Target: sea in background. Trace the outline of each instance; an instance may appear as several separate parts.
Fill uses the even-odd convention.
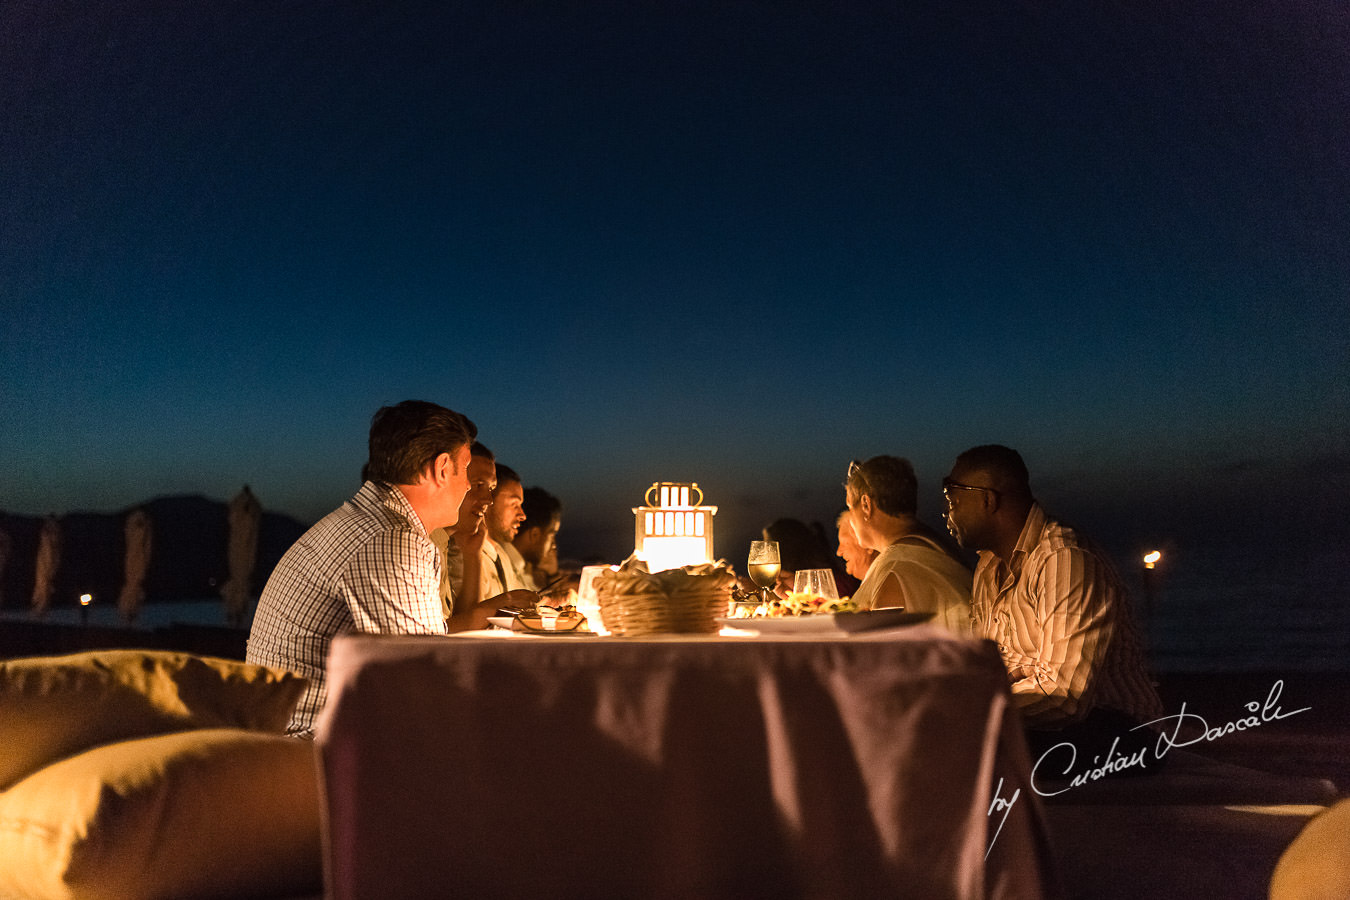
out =
[[[1136,615],[1147,642],[1152,669],[1161,672],[1293,672],[1350,671],[1350,547],[1330,547],[1258,552],[1251,548],[1206,548],[1167,551],[1158,568],[1147,573],[1137,555],[1112,554],[1132,594]],[[144,604],[135,627],[150,630],[176,624],[225,627],[227,623],[223,602],[216,597]],[[89,626],[124,627],[113,603],[94,603],[87,613]],[[40,621],[53,624],[80,625],[80,610],[72,606],[53,607]],[[35,621],[25,609],[11,607],[0,610],[0,620]]]
[[[84,625],[101,628],[120,628],[149,631],[174,625],[228,627],[224,604],[220,598],[203,598],[179,601],[148,603],[142,606],[135,623],[130,625],[123,622],[114,604],[92,604],[84,617],[77,607],[63,606],[50,609],[40,619],[22,610],[12,608],[0,610],[0,622],[7,621],[39,622],[52,625],[77,626]],[[251,625],[255,605],[250,604],[242,628],[247,630]]]
[[[1145,633],[1153,668],[1162,671],[1350,671],[1350,547],[1235,547],[1203,547],[1189,551],[1168,553],[1152,574],[1152,601],[1141,560],[1135,557],[1116,560],[1132,592],[1137,617]]]

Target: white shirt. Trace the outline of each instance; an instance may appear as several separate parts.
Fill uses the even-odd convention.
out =
[[[540,586],[536,583],[531,568],[518,549],[511,543],[498,545],[504,555],[504,561],[509,560],[510,566],[514,568],[516,574],[521,582],[527,589],[537,591]]]
[[[875,558],[853,598],[861,610],[871,609],[885,581],[892,577],[899,581],[905,596],[905,610],[915,612],[934,612],[934,622],[962,636],[969,636],[974,632],[971,612],[971,573],[965,566],[930,539],[919,535],[912,535],[887,547]]]
[[[532,579],[517,566],[515,560],[519,560],[522,567],[525,561],[511,544],[500,545],[490,536],[485,539],[481,550],[482,560],[482,569],[483,597],[487,598],[512,590],[534,590]]]

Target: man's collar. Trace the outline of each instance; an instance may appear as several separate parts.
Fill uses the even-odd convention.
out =
[[[1033,501],[1025,520],[1023,526],[1008,563],[1010,569],[1015,572],[1020,570],[1022,561],[1038,544],[1047,520],[1043,507],[1037,502]]]
[[[502,552],[510,559],[517,569],[522,569],[524,562],[523,557],[513,543],[508,542],[499,545]]]
[[[992,550],[984,549],[978,551],[979,561],[979,568],[987,568],[993,566],[1001,566],[1013,573],[1020,571],[1022,561],[1038,543],[1047,519],[1043,507],[1037,502],[1033,501],[1020,531],[1009,558],[1005,561]]]
[[[386,504],[403,514],[411,522],[416,523],[424,535],[429,537],[430,531],[417,513],[411,503],[398,485],[375,482],[376,486],[386,493]]]

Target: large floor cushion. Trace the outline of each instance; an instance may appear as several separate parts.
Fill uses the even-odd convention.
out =
[[[291,673],[245,663],[176,652],[140,650],[104,650],[65,656],[0,661],[0,791],[49,763],[105,743],[196,728],[244,728],[278,733],[283,731],[307,682]]]
[[[0,794],[0,897],[16,900],[168,900],[294,896],[317,891],[322,883],[317,765],[312,743],[277,735],[233,729],[205,729],[130,740],[95,748],[41,769]]]
[[[1270,887],[1270,900],[1344,900],[1350,896],[1350,799],[1344,799],[1312,819],[1282,855],[1274,872]]]

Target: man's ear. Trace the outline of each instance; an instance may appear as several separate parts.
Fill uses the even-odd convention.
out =
[[[433,471],[436,481],[440,483],[448,480],[450,476],[458,474],[457,467],[453,454],[446,452],[438,455],[433,463]]]
[[[864,518],[870,518],[873,512],[873,505],[871,497],[864,493],[859,495],[857,504],[857,508],[862,511]]]

